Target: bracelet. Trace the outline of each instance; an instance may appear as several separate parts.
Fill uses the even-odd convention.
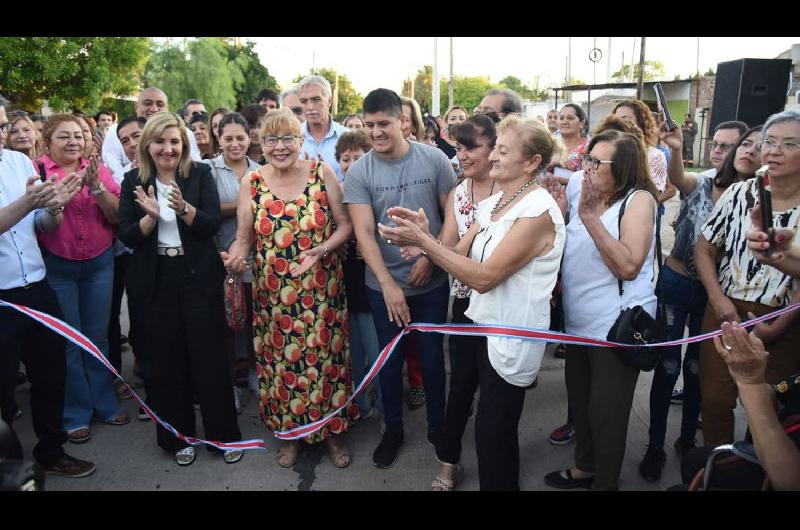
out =
[[[329,253],[329,248],[327,244],[328,243],[322,243],[321,246],[322,247],[324,248],[323,258],[327,256]]]

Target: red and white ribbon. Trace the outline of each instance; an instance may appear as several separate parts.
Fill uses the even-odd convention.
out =
[[[554,342],[590,346],[615,347],[640,347],[632,345],[618,343],[547,330],[498,324],[443,324],[411,323],[396,335],[383,349],[363,379],[346,402],[324,418],[311,423],[275,433],[276,437],[283,440],[295,440],[311,435],[322,428],[331,421],[349,405],[375,378],[391,356],[404,335],[414,331],[439,333],[447,335],[481,336],[491,336],[541,342]],[[250,450],[254,449],[265,450],[265,442],[261,439],[223,443],[185,436],[161,419],[145,404],[93,343],[81,333],[62,321],[49,315],[24,306],[10,303],[0,300],[0,307],[7,306],[27,315],[87,351],[105,366],[116,377],[121,378],[136,400],[151,418],[180,439],[192,445],[206,444],[224,450]],[[644,347],[657,347],[676,346],[704,341],[722,335],[721,329],[716,331],[682,339],[644,345]],[[740,327],[750,327],[754,325],[800,309],[800,303],[796,303],[740,324]]]

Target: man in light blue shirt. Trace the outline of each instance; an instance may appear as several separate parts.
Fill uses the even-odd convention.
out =
[[[335,157],[335,148],[341,134],[348,132],[348,129],[333,121],[330,111],[332,96],[331,88],[329,83],[323,76],[307,76],[298,83],[299,100],[306,112],[306,121],[302,125],[304,140],[302,148],[303,154],[310,159],[322,160],[334,169],[340,182],[344,181],[344,174]]]

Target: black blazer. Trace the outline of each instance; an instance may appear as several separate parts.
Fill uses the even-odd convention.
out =
[[[221,220],[218,191],[209,165],[193,162],[187,179],[179,172],[176,176],[176,182],[185,201],[196,208],[196,214],[191,227],[179,219],[177,223],[187,263],[195,284],[213,297],[221,296],[225,270],[213,239],[219,228]],[[133,190],[141,184],[146,194],[152,186],[158,194],[153,175],[147,185],[142,185],[139,176],[139,168],[126,172],[121,189],[119,215],[119,238],[125,245],[134,250],[127,272],[126,282],[130,295],[144,302],[151,301],[155,291],[157,270],[158,225],[148,237],[142,233],[138,221],[147,214],[136,202]]]

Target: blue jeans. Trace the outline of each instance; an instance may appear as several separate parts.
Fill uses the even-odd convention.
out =
[[[428,430],[439,431],[444,427],[445,407],[445,391],[446,381],[443,351],[443,336],[437,333],[424,333],[415,332],[416,336],[417,352],[422,366],[424,389],[426,395]],[[402,415],[402,396],[403,392],[402,371],[405,355],[401,340],[380,374],[384,419],[387,431],[398,433],[403,432]],[[446,323],[449,295],[449,287],[446,283],[424,294],[405,297],[411,313],[411,322]],[[384,298],[381,292],[366,288],[381,350],[402,330],[394,323],[389,321]]]
[[[707,294],[700,281],[677,273],[665,265],[660,272],[656,292],[659,296],[659,305],[666,313],[668,340],[682,339],[688,320],[689,336],[699,335],[707,301]],[[667,420],[672,392],[681,370],[681,346],[674,346],[663,349],[661,358],[656,366],[650,394],[650,413],[649,446],[662,448],[665,440]],[[700,343],[694,343],[687,346],[683,362],[683,406],[680,438],[685,442],[694,441],[700,409],[699,366]]]
[[[82,261],[69,260],[49,253],[44,256],[48,282],[58,298],[65,321],[88,337],[107,358],[109,346],[107,334],[113,290],[114,259],[112,247],[96,257]],[[118,404],[112,376],[103,365],[82,349],[68,341],[65,353],[66,359],[66,371],[63,428],[68,431],[88,427],[94,415],[103,421],[110,420],[121,410]]]
[[[367,366],[371,367],[377,358],[381,348],[378,347],[378,339],[371,313],[363,312],[349,312],[350,332],[349,336],[352,366],[352,377],[354,390],[366,376]],[[366,414],[372,409],[366,388],[355,400],[362,415]],[[378,404],[379,411],[382,407],[379,396]],[[377,388],[380,397],[380,387],[378,383]]]

